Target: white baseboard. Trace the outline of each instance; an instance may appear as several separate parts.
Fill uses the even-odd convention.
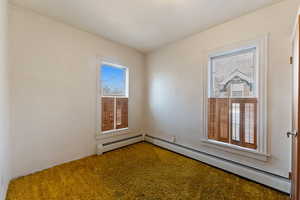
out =
[[[143,135],[141,134],[136,135],[127,137],[121,139],[117,137],[110,138],[108,141],[106,138],[105,142],[101,142],[101,143],[97,145],[97,154],[100,155],[106,152],[116,149],[126,146],[143,141],[144,139]]]
[[[290,193],[290,182],[288,179],[266,172],[262,171],[246,166],[219,158],[187,147],[166,141],[165,140],[146,135],[145,140],[146,141],[153,144],[170,150],[194,159],[208,164],[224,170],[240,176],[254,181],[267,186],[271,187],[275,189],[286,193]]]
[[[5,184],[1,185],[0,192],[0,200],[5,200],[6,198],[7,191],[8,189],[9,181],[4,181],[4,183]]]

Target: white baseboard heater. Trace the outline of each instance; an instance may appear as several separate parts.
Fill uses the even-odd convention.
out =
[[[97,154],[100,155],[106,152],[123,147],[129,145],[144,141],[161,147],[191,158],[223,170],[237,175],[253,181],[267,186],[286,193],[290,194],[290,180],[284,177],[241,164],[233,161],[218,157],[214,155],[204,152],[185,146],[152,136],[148,135],[141,135],[136,135],[125,138],[112,138],[104,142],[97,145]]]
[[[150,143],[172,151],[183,155],[191,158],[205,163],[209,165],[213,166],[240,176],[245,178],[256,182],[270,187],[288,194],[290,193],[290,180],[284,177],[280,176],[267,172],[251,167],[243,165],[239,163],[221,158],[213,155],[178,144],[171,142],[155,137],[148,135],[145,136],[145,141]]]
[[[112,137],[111,141],[106,141],[105,143],[101,143],[97,145],[97,154],[100,155],[106,152],[116,149],[126,146],[143,141],[144,139],[144,137],[141,133],[140,135],[132,136],[127,138],[119,139],[113,139]]]

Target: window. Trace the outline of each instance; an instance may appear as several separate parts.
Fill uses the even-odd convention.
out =
[[[110,63],[103,62],[101,66],[100,75],[100,84],[101,104],[102,111],[101,118],[101,130],[103,133],[107,133],[120,130],[127,129],[128,127],[128,68]]]
[[[208,139],[230,144],[251,149],[257,149],[258,109],[258,102],[259,98],[258,91],[259,84],[258,79],[258,52],[257,47],[254,46],[232,51],[224,52],[221,54],[210,56],[209,61],[208,116]]]

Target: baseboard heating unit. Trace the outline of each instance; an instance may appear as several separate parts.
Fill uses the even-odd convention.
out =
[[[290,180],[287,178],[245,165],[210,154],[179,144],[172,142],[156,137],[148,135],[142,134],[138,134],[140,135],[135,135],[119,137],[114,137],[102,140],[97,146],[97,154],[100,155],[106,152],[123,147],[129,145],[144,141],[149,143],[169,150],[199,161],[223,170],[240,176],[283,192],[289,194],[291,186]]]
[[[194,159],[223,170],[240,176],[253,181],[270,187],[288,194],[290,193],[291,184],[289,179],[278,175],[267,172],[254,168],[229,160],[224,159],[195,149],[178,144],[159,138],[149,135],[145,135],[145,141],[147,142],[169,150],[180,154],[190,158]]]
[[[129,145],[140,142],[144,140],[144,137],[141,133],[140,135],[132,136],[127,138],[117,139],[119,138],[113,139],[109,140],[111,141],[106,141],[105,143],[101,143],[97,145],[97,154],[100,155],[106,152],[123,147]]]

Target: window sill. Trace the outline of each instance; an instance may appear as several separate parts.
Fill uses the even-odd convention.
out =
[[[256,151],[256,150],[249,149],[247,148],[221,142],[208,139],[203,139],[202,141],[206,146],[213,147],[217,149],[232,153],[245,156],[251,158],[266,162],[270,156],[269,154]]]
[[[123,129],[118,129],[106,131],[97,133],[96,137],[97,141],[99,139],[105,139],[121,135],[129,133],[129,128],[121,128]]]

